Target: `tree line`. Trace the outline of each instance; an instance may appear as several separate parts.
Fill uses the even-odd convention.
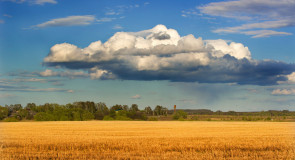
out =
[[[88,101],[84,102],[78,102],[70,103],[65,105],[61,105],[54,103],[46,103],[42,105],[37,105],[34,103],[29,103],[24,107],[19,104],[0,106],[0,120],[11,121],[29,120],[44,121],[73,121],[98,120],[147,120],[147,116],[153,116],[167,115],[169,110],[165,107],[158,105],[153,109],[149,106],[146,107],[142,110],[140,110],[137,104],[133,104],[129,107],[128,105],[123,105],[117,104],[113,106],[109,107],[103,102],[96,103]]]
[[[232,117],[240,117],[241,120],[256,120],[260,115],[260,119],[272,120],[276,117],[295,118],[295,111],[283,110],[282,111],[272,110],[256,112],[240,112],[230,111],[224,112],[219,110],[215,111],[216,112],[206,109],[189,109],[179,110],[177,109],[175,113],[174,110],[169,110],[165,107],[158,105],[153,109],[149,106],[146,107],[142,110],[140,110],[137,104],[133,104],[129,107],[128,105],[123,105],[117,104],[109,107],[103,102],[96,103],[89,101],[81,101],[79,102],[69,103],[65,105],[61,105],[56,103],[46,103],[42,105],[37,105],[34,103],[29,103],[24,107],[19,104],[5,105],[4,107],[0,105],[0,120],[5,121],[18,121],[25,120],[48,121],[75,121],[98,120],[158,120],[158,116],[162,117],[161,121],[162,120],[183,120],[185,119],[200,120],[204,119],[208,114],[207,119],[214,118],[227,118],[223,116],[230,116],[230,119],[235,119]]]

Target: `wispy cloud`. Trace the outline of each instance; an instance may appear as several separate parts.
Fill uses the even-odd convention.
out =
[[[48,69],[47,69],[44,71],[39,73],[40,76],[43,77],[61,77],[74,78],[83,77],[87,77],[90,76],[86,73],[82,71],[76,72],[67,70],[65,71],[55,71]]]
[[[64,89],[58,88],[40,88],[42,89],[38,88],[9,88],[11,89],[4,88],[0,88],[0,91],[10,91],[25,92],[65,92],[72,93],[75,91],[71,90]]]
[[[41,79],[37,78],[28,78],[30,79],[22,78],[18,78],[14,79],[11,79],[8,81],[13,82],[38,82],[42,83],[51,82],[56,82],[56,80]]]
[[[140,5],[136,4],[134,5],[121,5],[110,8],[106,8],[105,15],[105,17],[96,18],[94,15],[78,15],[70,16],[59,18],[52,19],[36,25],[34,25],[28,28],[28,29],[52,27],[76,26],[84,26],[92,24],[96,23],[95,22],[99,24],[107,22],[111,22],[118,19],[122,19],[125,18],[124,13],[129,10],[140,7]],[[57,1],[53,0],[35,0],[34,3],[36,4],[53,3]],[[23,3],[21,0],[19,3]],[[122,29],[120,28],[116,27],[118,28],[116,29]],[[1,24],[1,19],[0,22]]]
[[[3,14],[4,17],[12,18],[13,16],[7,14]]]
[[[195,9],[186,9],[188,10],[184,10],[180,13],[182,13],[181,16],[186,17],[200,15],[200,13]]]
[[[38,72],[21,71],[13,71],[15,72],[10,72],[6,74],[7,76],[20,77],[36,77],[36,73]]]
[[[80,71],[72,71],[68,70],[62,71],[55,71],[48,69],[47,69],[44,71],[36,74],[42,77],[63,77],[72,79],[81,78],[101,79],[113,79],[112,75],[108,75],[110,74],[105,70],[102,70],[96,67],[95,67],[88,69],[88,72]]]
[[[113,18],[106,17],[102,18],[96,19],[97,22],[110,22],[117,19],[118,18]]]
[[[69,90],[68,89],[56,88],[39,88],[31,87],[26,85],[22,85],[14,82],[0,80],[0,91],[11,92],[15,91],[22,92],[69,92]]]
[[[138,94],[131,97],[133,99],[141,99],[141,95]]]
[[[276,89],[272,91],[272,94],[275,95],[294,95],[295,93],[295,89]]]
[[[295,26],[295,0],[284,0],[280,1],[274,0],[239,0],[237,1],[215,2],[207,4],[202,6],[198,6],[197,9],[199,9],[202,14],[207,15],[218,17],[222,17],[227,18],[236,19],[240,21],[245,21],[246,23],[239,26],[220,28],[213,31],[219,33],[232,33],[250,35],[254,38],[268,37],[272,36],[281,35],[292,35],[292,33],[285,32],[281,31],[276,31],[272,29],[282,28],[286,27]]]
[[[55,0],[34,0],[33,3],[35,4],[42,5],[46,3],[57,4],[57,1]]]
[[[52,19],[52,20],[45,22],[31,27],[36,28],[55,27],[66,26],[77,26],[88,25],[94,22],[95,21],[95,17],[92,15],[85,15],[81,16],[70,16],[63,18]]]
[[[5,0],[3,1],[8,1],[16,3],[25,3],[26,2],[32,4],[39,5],[43,5],[47,3],[52,4],[57,4],[57,1],[55,0]]]
[[[82,15],[78,16],[70,16],[62,18],[58,18],[47,21],[43,23],[32,26],[29,28],[38,28],[55,27],[73,26],[83,26],[90,25],[96,22],[98,23],[102,23],[109,22],[113,21],[117,19],[121,19],[125,17],[121,17],[123,16],[117,18],[115,17],[110,17],[96,18],[95,16],[91,15]]]
[[[5,23],[5,21],[0,19],[0,24],[1,24]]]
[[[9,94],[0,94],[0,98],[8,98],[15,97],[15,95]]]
[[[129,10],[136,8],[138,8],[141,6],[137,4],[133,4],[135,5],[120,5],[113,7],[107,7],[105,13],[105,15],[109,16],[114,15],[120,15],[124,13]]]
[[[122,29],[124,28],[120,25],[115,25],[113,28],[113,29],[118,30],[118,29]]]

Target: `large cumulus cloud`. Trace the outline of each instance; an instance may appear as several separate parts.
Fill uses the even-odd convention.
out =
[[[164,80],[186,82],[215,83],[230,83],[247,84],[266,85],[277,84],[278,81],[286,81],[288,75],[295,71],[295,65],[271,60],[266,60],[260,61],[252,59],[249,49],[240,43],[232,42],[228,42],[224,40],[203,40],[201,37],[197,38],[190,34],[186,36],[181,37],[175,29],[168,29],[163,25],[158,25],[151,29],[138,32],[118,32],[112,36],[109,40],[104,43],[100,41],[93,42],[87,48],[78,48],[77,46],[67,43],[57,44],[51,47],[49,55],[45,57],[43,63],[47,66],[54,67],[58,66],[70,69],[83,69],[91,75],[92,79],[106,79],[143,80]]]

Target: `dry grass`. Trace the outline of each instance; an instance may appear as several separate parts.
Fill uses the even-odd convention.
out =
[[[113,121],[85,121],[83,122],[29,122],[7,123],[0,123],[0,147],[0,157],[3,159],[254,159],[295,159],[295,123],[275,122],[177,122],[173,121],[163,122],[154,122],[130,121],[125,122]]]

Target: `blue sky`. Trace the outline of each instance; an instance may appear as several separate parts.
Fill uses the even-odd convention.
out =
[[[216,110],[256,111],[274,109],[280,110],[285,109],[294,110],[295,82],[295,16],[295,1],[255,0],[219,1],[148,1],[139,0],[129,1],[117,1],[109,0],[105,1],[51,0],[0,0],[0,105],[20,103],[24,105],[30,102],[41,104],[48,102],[64,104],[76,101],[86,101],[105,102],[109,106],[116,104],[138,104],[141,109],[147,106],[153,107],[158,104],[171,108],[175,104],[180,108],[204,108]]]

